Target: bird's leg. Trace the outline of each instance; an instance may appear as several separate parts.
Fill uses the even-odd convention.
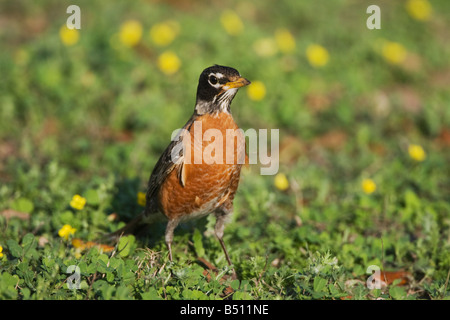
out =
[[[224,242],[222,238],[218,238],[219,241],[221,245],[225,255],[227,261],[230,266],[232,265],[232,263],[229,257],[229,255],[225,246]]]
[[[165,234],[165,241],[169,251],[169,260],[172,261],[172,253],[171,244],[173,240],[173,237],[174,231],[177,226],[179,222],[179,220],[177,219],[172,219],[174,220],[169,220],[169,222],[167,224]]]
[[[227,219],[232,212],[232,206],[231,208],[219,207],[215,212],[216,220],[215,229],[215,233],[220,243],[224,253],[227,261],[231,267],[232,263],[227,250],[225,244],[223,240],[224,230]],[[236,273],[233,267],[233,278],[236,279]]]

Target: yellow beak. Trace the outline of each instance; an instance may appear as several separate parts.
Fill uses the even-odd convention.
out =
[[[239,88],[250,84],[251,82],[248,80],[242,77],[239,77],[237,80],[229,82],[226,83],[223,87],[224,90],[228,90],[234,88]]]

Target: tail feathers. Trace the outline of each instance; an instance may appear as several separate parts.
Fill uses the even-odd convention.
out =
[[[104,241],[114,241],[118,240],[121,236],[131,234],[138,235],[146,229],[147,229],[148,225],[152,224],[156,222],[164,220],[164,216],[158,212],[153,212],[150,214],[145,214],[145,211],[142,211],[139,215],[134,218],[123,227],[115,232],[108,234],[103,237]]]
[[[111,241],[116,240],[122,236],[124,235],[131,234],[135,234],[138,230],[140,228],[144,226],[145,224],[144,218],[144,214],[142,213],[140,214],[134,218],[123,227],[116,231],[106,235],[104,240],[109,240]]]

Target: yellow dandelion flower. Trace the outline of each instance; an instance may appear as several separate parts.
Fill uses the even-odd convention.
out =
[[[258,40],[254,42],[253,47],[254,51],[260,56],[264,57],[268,57],[272,56],[276,54],[278,50],[277,44],[275,40],[271,38],[264,38]]]
[[[414,19],[420,21],[426,21],[430,19],[432,12],[432,7],[429,1],[427,0],[409,0],[406,4],[406,9],[410,16]]]
[[[229,10],[225,10],[222,14],[220,18],[221,23],[226,32],[231,35],[236,36],[234,35],[238,35],[243,32],[244,27],[243,23],[239,16],[233,11]]]
[[[143,28],[140,22],[136,20],[130,20],[123,23],[120,28],[119,35],[119,39],[122,44],[128,47],[132,47],[136,45],[140,42],[142,36]]]
[[[306,51],[306,55],[309,62],[313,67],[322,67],[326,65],[328,63],[329,59],[329,54],[327,50],[322,46],[317,44],[312,44],[307,47]]]
[[[63,44],[67,46],[71,46],[75,44],[79,41],[80,34],[78,30],[76,29],[69,29],[65,24],[60,28],[59,33],[59,35],[61,40]]]
[[[291,53],[295,50],[296,44],[294,36],[292,34],[289,30],[285,29],[277,29],[275,33],[275,39],[277,44],[280,51],[284,53]]]
[[[137,197],[137,202],[140,206],[144,206],[145,208],[146,202],[146,194],[143,192],[138,192]]]
[[[150,29],[150,37],[153,43],[161,47],[169,45],[176,37],[178,35],[180,27],[177,21],[170,20],[168,21],[156,24]]]
[[[266,88],[263,82],[256,80],[257,81],[253,81],[249,87],[248,86],[247,94],[250,99],[254,101],[259,101],[263,99],[265,97],[266,93]]]
[[[84,207],[86,203],[86,198],[83,197],[77,194],[76,195],[75,194],[70,202],[70,206],[75,209],[80,210],[82,210]]]
[[[279,173],[275,176],[274,180],[274,184],[276,188],[282,191],[284,191],[288,189],[289,187],[289,182],[285,174],[281,173]]]
[[[1,245],[0,247],[0,258],[1,258],[5,255],[1,252],[3,251],[3,247]]]
[[[371,179],[364,179],[361,184],[362,189],[364,193],[369,194],[373,193],[376,189],[376,185],[374,181]]]
[[[426,153],[422,147],[422,146],[414,144],[412,144],[408,146],[408,152],[410,157],[414,160],[419,162],[424,161],[426,157]]]
[[[66,240],[68,240],[68,239],[70,235],[74,235],[76,231],[76,229],[71,226],[67,224],[66,224],[58,231],[58,235]]]
[[[397,42],[385,41],[382,47],[382,55],[387,62],[391,64],[398,65],[404,62],[407,56],[407,51],[403,45]]]
[[[158,57],[158,66],[161,71],[166,74],[169,75],[176,73],[179,69],[181,65],[181,61],[175,53],[171,51],[167,51],[163,53]]]

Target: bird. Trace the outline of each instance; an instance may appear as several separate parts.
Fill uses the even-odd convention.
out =
[[[239,89],[252,83],[233,68],[216,64],[205,69],[201,72],[198,82],[195,107],[192,115],[161,155],[155,165],[148,181],[145,209],[122,228],[116,231],[111,235],[116,236],[132,233],[138,227],[166,219],[165,242],[168,250],[169,260],[173,262],[172,247],[174,232],[179,223],[211,214],[215,215],[216,221],[214,229],[216,236],[220,243],[228,265],[233,265],[223,239],[225,226],[233,211],[233,201],[238,188],[242,166],[249,162],[245,147],[245,139],[242,131],[233,118],[230,106]],[[212,135],[214,139],[205,139],[204,134]],[[205,157],[199,160],[198,154]]]

